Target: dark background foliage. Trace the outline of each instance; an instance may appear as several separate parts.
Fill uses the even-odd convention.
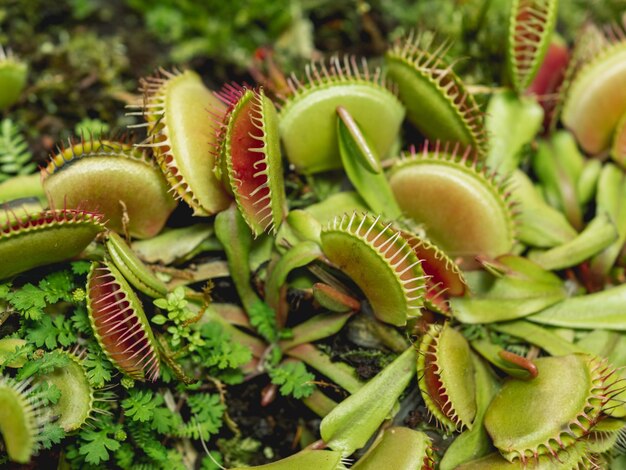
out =
[[[347,53],[375,57],[383,53],[389,41],[413,29],[429,30],[452,44],[451,56],[462,57],[456,67],[468,81],[486,84],[498,82],[501,76],[502,54],[509,0],[345,0],[233,0],[229,1],[163,0],[1,0],[0,5],[0,45],[11,49],[29,65],[29,85],[20,102],[6,113],[27,133],[27,139],[37,161],[42,161],[58,140],[81,131],[112,130],[125,127],[124,105],[135,98],[139,78],[152,73],[158,67],[190,67],[200,72],[209,86],[216,88],[226,81],[253,81],[249,73],[261,48],[271,48],[280,67],[287,71],[299,70],[305,62],[324,54]],[[572,40],[577,28],[588,16],[600,24],[613,20],[624,5],[624,0],[561,0],[559,32],[567,39]]]

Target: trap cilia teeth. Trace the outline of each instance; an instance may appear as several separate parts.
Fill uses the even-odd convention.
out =
[[[419,316],[423,301],[426,279],[420,260],[398,230],[393,228],[391,223],[383,223],[380,217],[355,213],[336,218],[321,230],[321,245],[324,255],[340,270],[349,276],[363,292],[371,305],[374,313],[380,320],[395,325],[405,325],[408,318]]]
[[[49,423],[52,417],[41,398],[34,389],[31,379],[19,381],[0,375],[0,431],[8,456],[12,461],[20,463],[28,463],[33,455],[39,448],[39,436],[44,426]]]
[[[101,212],[105,217],[107,225],[110,229],[122,233],[126,229],[132,237],[147,238],[158,234],[163,228],[167,219],[176,206],[176,202],[168,192],[167,184],[160,170],[144,151],[137,149],[129,142],[90,137],[76,142],[69,140],[67,147],[60,148],[42,171],[43,186],[51,208],[64,203],[68,207],[82,207],[86,209]],[[124,218],[128,218],[128,224],[124,225]]]
[[[54,423],[59,426],[66,432],[76,431],[88,422],[98,410],[94,405],[96,401],[103,397],[102,392],[95,390],[90,383],[87,375],[87,371],[81,357],[85,353],[78,350],[74,353],[60,350],[58,352],[66,356],[68,360],[66,364],[38,377],[34,383],[45,382],[50,385],[54,385],[60,391],[60,396],[57,402],[49,406],[51,415],[56,417]]]
[[[515,225],[513,205],[500,177],[476,160],[469,148],[459,155],[457,146],[442,145],[438,142],[431,147],[427,142],[421,151],[413,150],[394,163],[389,176],[389,184],[397,202],[406,217],[423,226],[428,238],[452,258],[461,258],[466,264],[471,263],[478,254],[493,257],[511,252],[515,242]]]
[[[385,56],[389,79],[398,86],[400,99],[406,108],[408,118],[427,139],[457,143],[462,149],[473,148],[481,157],[486,151],[487,139],[483,122],[484,117],[474,98],[444,58],[447,47],[445,43],[434,48],[431,40],[427,40],[421,35],[412,34],[396,41]]]
[[[554,0],[514,0],[511,9],[509,27],[507,54],[507,65],[510,78],[516,91],[521,94],[529,87],[536,75],[546,55],[556,23],[558,2]]]
[[[286,201],[283,178],[282,157],[281,158],[277,113],[273,103],[265,94],[262,88],[256,90],[227,85],[216,95],[229,107],[222,118],[216,124],[216,134],[218,138],[215,155],[217,177],[221,179],[230,193],[234,195],[238,207],[243,217],[255,236],[265,232],[275,233],[286,214]]]
[[[405,113],[391,86],[379,68],[371,72],[366,62],[347,56],[342,59],[336,56],[328,62],[311,63],[305,70],[305,78],[299,79],[294,73],[288,81],[290,92],[285,98],[279,113],[279,132],[289,161],[299,173],[312,174],[341,168],[337,130],[337,108],[342,107],[355,121],[378,155],[384,157],[389,153],[398,135]]]
[[[476,415],[476,403],[474,371],[469,344],[463,335],[447,323],[442,325],[436,324],[431,325],[420,341],[417,368],[419,387],[428,410],[437,423],[449,432],[459,429],[466,428],[471,429]]]
[[[321,373],[297,385],[314,389],[302,401],[323,419],[320,429],[324,441],[259,469],[339,469],[352,457],[355,469],[513,468],[592,468],[612,461],[624,430],[623,373],[595,355],[605,355],[624,366],[617,347],[624,327],[623,313],[610,311],[602,319],[610,328],[592,333],[576,324],[541,326],[561,302],[576,301],[572,286],[584,289],[585,260],[562,276],[536,267],[538,282],[530,282],[501,260],[526,260],[524,241],[516,240],[516,211],[505,182],[508,175],[492,173],[482,100],[475,98],[447,60],[447,47],[419,34],[399,39],[381,59],[380,71],[351,56],[314,62],[300,75],[292,75],[276,104],[263,87],[227,85],[214,94],[194,72],[162,72],[142,81],[143,102],[129,113],[141,119],[148,136],[139,144],[116,138],[80,139],[58,150],[42,173],[48,203],[69,208],[32,213],[9,208],[0,234],[0,288],[18,292],[33,268],[82,256],[91,262],[86,288],[86,331],[76,335],[94,358],[102,352],[121,373],[104,382],[124,384],[119,399],[141,392],[163,399],[170,413],[179,413],[170,399],[183,392],[190,409],[198,389],[164,386],[212,377],[199,388],[215,395],[215,410],[228,410],[233,375],[242,389],[264,374],[270,374],[264,396],[280,390],[277,370],[297,359]],[[573,69],[561,118],[587,153],[604,158],[608,151],[623,166],[626,105],[619,89],[626,59],[622,35],[599,43],[596,54],[580,54]],[[50,413],[65,432],[80,435],[99,407],[85,362],[77,355],[67,353],[67,367],[43,373],[35,381],[56,385],[62,399],[44,409],[25,384],[0,378],[0,427],[10,459],[26,463],[37,448],[37,435]],[[515,91],[505,105],[523,106],[552,38],[556,12],[555,1],[515,0],[509,17],[506,81]],[[348,364],[332,361],[317,341],[332,351],[339,331],[356,317],[368,328],[367,344],[403,354],[402,366],[386,367],[367,382]],[[208,366],[216,358],[202,349],[215,338],[201,335],[214,320],[226,333],[219,337],[223,349],[250,348],[249,360],[238,368]],[[472,311],[471,325],[456,299],[499,302],[497,294],[520,315],[497,322],[478,307]],[[1,373],[15,374],[30,361],[10,352],[30,340],[11,337],[0,346]],[[159,424],[142,423],[173,446],[195,446],[206,437],[201,429],[159,432]],[[178,200],[183,200],[203,223],[180,228],[178,219],[161,234]],[[155,274],[133,249],[148,246],[173,260]],[[126,406],[109,406],[121,429],[142,430]],[[612,268],[616,304],[623,304],[623,254]],[[428,411],[415,430],[397,426],[404,411],[412,422],[423,404]],[[395,159],[408,134],[419,146]],[[615,224],[623,240],[622,211],[615,209]],[[229,277],[233,280],[210,284],[200,293],[199,282]],[[615,94],[604,116],[596,105]],[[213,288],[217,299],[230,298],[233,305],[210,301]],[[225,423],[232,427],[237,414],[223,414]],[[455,435],[451,446],[439,446],[444,436]],[[122,448],[137,448],[137,433]],[[290,357],[279,366],[272,361],[281,355]],[[190,310],[171,308],[176,299]],[[552,306],[538,313],[534,303]],[[306,320],[295,315],[310,307]],[[532,139],[522,144],[532,154]],[[221,430],[209,434],[210,446]],[[81,301],[80,288],[70,303]],[[587,312],[571,311],[575,320]],[[414,126],[402,127],[405,116]],[[594,333],[610,335],[595,341]],[[175,315],[187,316],[173,325]],[[5,305],[21,305],[12,298]]]
[[[89,319],[96,339],[111,362],[123,373],[134,379],[155,381],[159,377],[160,367],[157,342],[144,312],[141,301],[119,271],[110,261],[93,262],[87,281]]]
[[[0,227],[0,279],[8,278],[34,268],[66,260],[79,255],[96,236],[104,230],[103,216],[99,214],[80,209],[45,210],[40,212],[31,213],[19,208],[14,211],[8,211],[6,221]]]
[[[625,386],[613,367],[604,359],[586,354],[571,354],[566,356],[541,358],[534,360],[538,370],[537,378],[530,381],[511,379],[506,382],[489,406],[485,415],[485,428],[492,438],[495,446],[508,461],[518,460],[531,462],[541,455],[557,456],[557,452],[567,449],[596,430],[601,433],[603,421],[624,404],[618,397],[623,391]]]
[[[565,97],[561,118],[564,125],[572,131],[581,147],[590,154],[602,157],[610,149],[614,134],[619,132],[619,123],[625,113],[626,105],[626,95],[623,84],[626,79],[626,37],[620,29],[616,28],[617,36],[608,41],[595,52],[594,56],[579,66],[565,92]],[[621,163],[618,157],[616,162]]]
[[[170,185],[170,190],[176,198],[181,199],[189,205],[197,216],[208,216],[224,210],[230,203],[231,199],[213,172],[215,163],[213,151],[217,137],[211,126],[211,115],[221,115],[224,111],[225,105],[208,89],[204,86],[199,76],[190,71],[172,73],[162,70],[157,75],[144,79],[142,83],[143,104],[136,106],[141,109],[127,114],[143,116],[146,122],[133,127],[146,127],[148,135],[144,142],[138,146],[152,149],[157,160]]]

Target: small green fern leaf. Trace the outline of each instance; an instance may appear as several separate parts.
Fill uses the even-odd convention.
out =
[[[32,173],[36,169],[37,165],[31,161],[32,157],[27,144],[20,130],[19,126],[9,119],[4,119],[0,124],[0,182],[4,181],[15,175],[24,175]]]

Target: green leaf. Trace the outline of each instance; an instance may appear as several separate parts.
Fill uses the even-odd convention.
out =
[[[115,459],[118,466],[122,468],[132,468],[133,461],[135,453],[133,446],[128,443],[124,442],[116,452],[115,450]]]
[[[61,316],[55,316],[54,318],[50,316],[43,316],[36,326],[29,328],[26,338],[38,347],[46,346],[50,350],[55,349],[59,344],[67,348],[76,341],[76,337],[73,333],[71,323]]]
[[[588,224],[582,232],[577,237],[570,241],[554,248],[544,251],[532,250],[527,254],[528,259],[538,264],[547,270],[558,270],[573,266],[582,262],[597,254],[612,244],[618,237],[618,233],[614,223],[606,212],[599,212]]]
[[[51,372],[55,369],[64,367],[68,362],[70,360],[66,354],[60,351],[54,351],[43,354],[43,356],[27,362],[19,371],[17,375],[17,380],[23,380],[35,375],[43,375]]]
[[[177,426],[178,422],[178,415],[175,414],[166,407],[162,406],[154,408],[153,413],[152,420],[150,421],[150,425],[151,429],[159,433],[163,434],[167,434],[171,432]],[[156,397],[161,399],[163,401],[161,397]]]
[[[125,411],[125,416],[129,417],[134,421],[145,422],[149,420],[153,417],[153,412],[157,404],[153,399],[153,393],[148,390],[144,391],[136,390],[131,390],[128,398],[122,401],[122,406]]]
[[[88,274],[89,271],[91,266],[91,262],[87,261],[81,261],[83,260],[79,261],[76,261],[71,263],[71,267],[72,271],[75,275],[84,275]]]
[[[292,396],[297,399],[305,398],[311,395],[315,389],[315,385],[312,383],[315,379],[314,375],[308,372],[305,366],[302,362],[288,362],[278,367],[271,370],[269,373],[273,384],[280,385],[280,393],[284,396]]]
[[[43,428],[38,434],[38,439],[41,446],[45,449],[50,449],[54,445],[60,443],[65,436],[64,430],[59,426],[53,423],[47,423]]]
[[[22,288],[10,293],[6,297],[12,306],[22,315],[27,319],[38,320],[44,315],[43,309],[46,307],[46,292],[37,287],[32,284],[25,284]]]
[[[257,300],[256,302],[252,303],[247,312],[251,323],[257,330],[260,335],[270,342],[274,342],[277,338],[277,329],[275,312],[271,307],[261,300]]]
[[[198,347],[198,353],[201,357],[203,365],[210,367],[215,367],[219,370],[235,369],[249,362],[252,357],[251,351],[245,346],[235,342],[231,338],[217,322],[210,322],[202,325],[200,332],[202,337],[205,341],[204,345]]]
[[[414,375],[416,370],[417,353],[412,345],[402,354],[354,394],[350,396],[334,408],[322,421],[320,429],[322,438],[332,450],[339,450],[345,455],[350,455],[357,449],[362,448],[391,411],[394,405]]]
[[[219,470],[224,467],[222,467],[223,460],[221,454],[216,451],[210,451],[210,455],[205,456],[202,460],[200,470]]]
[[[389,218],[394,219],[401,218],[402,212],[395,199],[387,178],[380,168],[379,157],[375,153],[373,147],[358,125],[352,118],[345,108],[338,107],[337,130],[341,160],[348,178],[359,194],[376,214],[383,214]]]
[[[622,284],[596,293],[568,298],[534,315],[527,317],[528,320],[539,324],[578,329],[601,329],[626,331],[626,312],[624,308],[626,297],[626,285]]]
[[[36,168],[36,164],[31,161],[32,155],[18,125],[9,119],[4,119],[0,124],[0,163],[4,163],[0,176],[0,182],[8,179],[11,175],[6,173],[11,173],[14,175],[25,175],[33,172]]]
[[[91,332],[91,327],[87,313],[87,309],[84,305],[80,305],[75,308],[71,317],[72,326],[75,331],[82,333],[87,334]]]
[[[164,316],[159,314],[151,318],[151,322],[157,325],[163,325],[167,320],[168,319]]]
[[[50,382],[42,381],[35,386],[35,392],[38,399],[42,401],[44,405],[52,404],[56,404],[61,397],[61,393],[60,389]]]
[[[110,382],[112,375],[113,367],[109,361],[99,349],[97,349],[98,353],[89,353],[82,363],[85,368],[87,373],[87,377],[91,385],[97,388],[103,387],[105,383]]]
[[[5,284],[0,284],[0,299],[4,299],[8,300],[8,297],[11,291],[11,283],[3,283]]]
[[[87,430],[81,433],[81,438],[87,442],[82,444],[79,449],[79,453],[85,456],[85,462],[97,465],[104,461],[108,461],[110,457],[108,451],[115,451],[120,448],[120,443],[117,441],[108,437],[108,433],[106,430],[96,431]]]
[[[40,281],[39,286],[40,289],[45,292],[45,297],[48,303],[53,304],[58,302],[61,300],[70,301],[72,298],[72,294],[73,286],[71,277],[67,271],[58,271],[51,274]]]
[[[223,422],[223,417],[226,407],[221,401],[219,395],[215,394],[197,394],[189,397],[187,403],[193,416],[187,423],[177,429],[177,433],[180,437],[184,437],[207,440],[213,435],[217,433],[221,427]]]

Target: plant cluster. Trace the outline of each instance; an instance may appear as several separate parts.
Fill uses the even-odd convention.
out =
[[[39,175],[31,175],[28,149],[11,119],[2,121],[0,200],[6,208],[0,219],[0,464],[57,461],[59,468],[169,468],[301,470],[382,469],[619,469],[624,467],[626,331],[624,271],[626,264],[626,31],[616,23],[602,30],[588,22],[570,46],[554,33],[558,20],[557,0],[513,0],[506,19],[506,41],[498,45],[506,63],[497,87],[469,85],[451,60],[454,50],[428,32],[412,31],[390,43],[376,68],[352,54],[317,60],[288,77],[275,63],[257,86],[229,84],[211,91],[195,71],[162,70],[140,82],[141,99],[127,107],[128,126],[142,137],[90,132],[61,143]],[[289,447],[258,438],[263,431],[248,425],[250,404],[276,412],[270,434],[280,428],[281,404],[296,414]],[[11,54],[1,54],[0,105],[12,107],[24,92],[26,67]],[[190,12],[162,4],[160,8],[176,21],[155,24],[189,35],[200,23],[176,22]],[[212,52],[204,42],[193,54]]]

